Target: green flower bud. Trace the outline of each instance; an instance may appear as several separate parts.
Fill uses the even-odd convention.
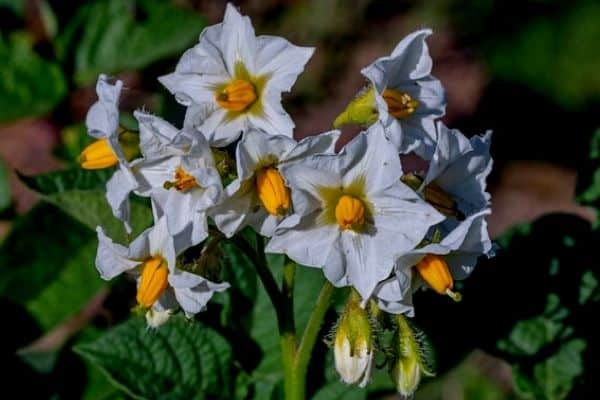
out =
[[[390,375],[399,393],[404,396],[411,396],[416,390],[421,380],[422,376],[434,377],[433,366],[433,353],[430,345],[424,333],[412,324],[402,315],[396,315],[395,320],[396,330],[394,334],[393,343],[393,358],[390,367]]]
[[[370,378],[373,359],[374,342],[373,331],[367,311],[360,307],[360,296],[353,290],[344,311],[340,317],[335,331],[334,350],[335,365],[342,381],[348,384],[353,384],[358,383],[362,388],[366,385]]]
[[[349,124],[355,124],[363,126],[371,125],[377,120],[378,114],[375,99],[375,92],[373,86],[369,86],[363,90],[350,102],[346,108],[335,120],[333,125],[336,129]]]

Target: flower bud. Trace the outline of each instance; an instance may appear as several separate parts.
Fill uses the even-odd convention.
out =
[[[363,126],[370,125],[376,121],[378,117],[377,107],[375,101],[375,91],[372,85],[360,92],[348,105],[342,113],[336,117],[333,126],[336,129],[349,124],[355,124]]]
[[[159,310],[149,309],[145,314],[146,321],[148,327],[155,329],[163,325],[168,321],[172,314],[172,310],[166,309],[168,310]]]
[[[395,319],[395,330],[393,339],[392,358],[392,362],[390,368],[390,375],[395,385],[398,392],[405,397],[411,396],[416,390],[421,380],[422,376],[434,376],[432,365],[433,361],[431,348],[424,333],[408,322],[408,320],[402,315],[397,315]]]
[[[373,360],[373,333],[370,321],[366,310],[360,307],[360,299],[358,294],[353,291],[344,311],[339,320],[336,328],[334,344],[334,356],[336,369],[340,376],[342,381],[348,384],[352,384],[359,383],[359,386],[363,387],[369,382]]]
[[[422,260],[417,263],[416,267],[423,280],[434,290],[439,294],[445,294],[451,297],[455,301],[459,302],[462,298],[461,293],[453,292],[452,290],[454,282],[448,266],[443,257],[432,254],[427,254]]]

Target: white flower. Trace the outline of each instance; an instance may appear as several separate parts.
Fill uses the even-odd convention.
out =
[[[381,125],[375,124],[365,133],[361,133],[337,155],[323,155],[310,157],[281,170],[291,188],[295,214],[282,221],[267,247],[267,252],[284,253],[298,263],[314,267],[322,267],[327,278],[336,286],[353,285],[366,302],[377,284],[388,277],[398,256],[414,248],[423,238],[431,226],[441,221],[444,217],[418,197],[416,193],[399,181],[402,172],[398,155],[394,146],[386,139]]]
[[[489,206],[490,196],[486,191],[486,180],[492,168],[493,161],[490,154],[491,131],[486,132],[484,136],[475,135],[469,140],[459,131],[455,129],[448,129],[441,121],[436,124],[437,132],[437,144],[427,172],[419,189],[427,201],[439,209],[457,208],[448,212],[457,211],[464,216],[481,210]],[[448,208],[445,200],[438,195],[451,197],[450,201],[456,204]]]
[[[215,205],[221,196],[222,188],[220,177],[214,165],[210,147],[203,136],[185,129],[181,132],[162,119],[144,113],[136,112],[136,117],[140,123],[140,132],[141,148],[144,158],[131,162],[131,168],[136,184],[134,191],[137,195],[151,198],[156,220],[165,214],[171,235],[180,234],[190,223],[192,227],[191,245],[195,245],[205,239],[208,234],[206,215],[207,209]],[[128,198],[129,194],[121,186],[120,191],[122,198]],[[125,179],[112,179],[120,183]]]
[[[400,256],[395,264],[392,276],[388,279],[380,283],[374,292],[373,298],[381,309],[389,313],[413,316],[414,312],[412,301],[412,296],[415,291],[427,284],[441,294],[448,294],[447,290],[452,288],[444,285],[453,285],[453,281],[465,279],[473,270],[480,256],[485,255],[489,257],[493,256],[493,246],[488,234],[487,225],[485,218],[491,213],[490,209],[485,209],[472,215],[460,222],[456,221],[452,230],[445,230],[452,226],[445,221],[431,230],[442,236],[440,242],[432,242],[412,250]],[[439,273],[433,274],[433,278],[415,272],[413,267],[418,266],[423,259],[432,256],[443,261],[438,264],[442,268],[447,268],[450,275],[449,280]],[[454,296],[453,292],[449,293]]]
[[[425,39],[432,33],[430,29],[423,29],[410,34],[400,41],[390,56],[381,57],[365,68],[361,72],[371,83],[375,90],[375,101],[379,120],[384,126],[387,136],[397,147],[401,153],[415,152],[424,158],[429,159],[433,151],[435,140],[434,120],[444,115],[446,103],[445,93],[440,81],[431,75],[432,62]]]
[[[268,134],[261,130],[249,129],[239,142],[236,150],[237,170],[237,178],[226,187],[224,201],[210,212],[217,226],[227,237],[231,237],[245,225],[250,225],[264,236],[270,236],[284,217],[294,209],[286,183],[279,171],[280,167],[291,164],[310,155],[328,153],[333,155],[335,144],[340,134],[337,130],[306,138],[299,142],[285,136]]]
[[[173,73],[159,78],[160,82],[175,95],[179,102],[191,108],[186,117],[186,124],[192,124],[204,134],[212,146],[225,146],[234,141],[250,127],[262,129],[269,133],[292,137],[294,124],[281,105],[281,94],[290,90],[297,77],[315,49],[295,46],[282,38],[271,36],[256,36],[249,18],[241,15],[232,4],[228,4],[223,22],[206,28],[201,34],[197,45],[185,52]]]
[[[222,291],[230,286],[226,283],[216,283],[209,281],[201,276],[179,269],[176,265],[176,258],[178,254],[188,248],[190,244],[189,232],[185,232],[173,238],[168,232],[166,218],[160,218],[153,227],[145,231],[127,247],[113,242],[104,232],[101,227],[97,228],[99,244],[96,259],[96,266],[102,278],[106,280],[110,280],[124,272],[130,273],[136,277],[138,281],[137,299],[139,306],[146,310],[162,312],[166,310],[173,310],[179,305],[189,317],[203,310],[214,293]],[[151,314],[150,319],[154,321]]]
[[[115,217],[124,221],[127,232],[132,232],[129,223],[129,204],[126,198],[123,198],[123,193],[128,193],[136,187],[136,182],[129,168],[129,164],[119,141],[119,114],[118,103],[122,85],[122,81],[116,81],[114,85],[108,82],[108,78],[103,74],[99,76],[96,88],[98,101],[91,106],[86,117],[86,124],[89,135],[98,139],[82,151],[80,161],[83,168],[89,169],[104,168],[117,165],[117,170],[107,185],[107,199],[111,206]]]

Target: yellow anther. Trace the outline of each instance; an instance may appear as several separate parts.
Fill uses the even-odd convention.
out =
[[[427,254],[416,266],[417,270],[425,282],[435,291],[440,294],[450,296],[455,301],[460,301],[462,297],[460,294],[452,291],[454,282],[447,263],[441,256],[431,254]]]
[[[397,118],[401,118],[406,117],[413,113],[419,104],[417,100],[412,99],[412,98],[409,94],[393,89],[385,89],[382,95],[387,104],[388,108],[388,112],[392,115]]]
[[[271,215],[280,216],[286,215],[290,207],[290,195],[289,190],[285,185],[283,178],[277,169],[273,167],[267,167],[260,170],[256,175],[256,192],[264,207]]]
[[[215,95],[217,104],[228,111],[240,112],[245,110],[255,102],[257,98],[256,88],[251,82],[241,79],[235,79],[221,89],[217,91]]]
[[[363,226],[365,217],[365,207],[362,201],[349,195],[342,195],[339,199],[335,209],[335,215],[338,225],[343,229],[351,229],[355,230],[359,229]]]
[[[95,141],[86,147],[81,153],[79,157],[79,161],[83,169],[99,169],[111,167],[117,164],[118,160],[111,147],[109,144],[108,139],[103,138]]]
[[[199,186],[196,180],[193,176],[189,174],[181,167],[177,167],[175,171],[175,181],[168,181],[163,184],[163,187],[168,190],[169,189],[174,188],[178,191],[182,192],[186,192],[194,188]]]
[[[148,308],[152,307],[162,294],[168,285],[168,277],[169,271],[165,260],[159,256],[155,256],[142,263],[142,272],[137,292],[136,300],[141,307]]]

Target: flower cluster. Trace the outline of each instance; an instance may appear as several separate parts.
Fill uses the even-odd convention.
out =
[[[247,225],[269,240],[265,252],[283,254],[300,265],[321,269],[334,287],[353,287],[352,313],[361,316],[358,326],[349,311],[343,315],[336,344],[336,365],[345,382],[368,382],[374,348],[369,334],[362,332],[370,326],[365,306],[370,303],[387,313],[413,315],[412,293],[423,286],[458,300],[460,296],[453,289],[454,279],[464,279],[473,269],[479,256],[493,252],[484,217],[490,213],[485,181],[492,164],[489,152],[491,133],[469,139],[436,120],[444,115],[446,102],[442,84],[431,75],[432,62],[425,39],[432,33],[424,29],[406,36],[389,55],[378,59],[361,71],[368,82],[333,123],[335,129],[347,124],[359,124],[365,129],[336,153],[335,146],[340,133],[337,129],[297,141],[293,137],[294,123],[281,104],[281,93],[289,91],[315,49],[293,45],[280,37],[256,36],[250,21],[229,4],[223,22],[205,29],[194,47],[184,53],[174,72],[158,79],[187,110],[182,129],[142,110],[134,113],[140,129],[136,134],[119,126],[118,102],[123,83],[100,76],[97,86],[98,101],[91,107],[86,121],[89,134],[97,140],[82,152],[81,161],[84,168],[118,167],[107,185],[107,199],[115,215],[131,231],[129,217],[130,195],[150,198],[155,224],[126,246],[114,242],[98,227],[99,245],[96,264],[103,279],[110,279],[126,271],[134,275],[138,282],[136,299],[150,326],[159,326],[179,307],[189,317],[203,310],[213,294],[230,286],[187,267],[180,256],[191,247],[204,245],[213,234],[231,238]],[[412,168],[403,160],[408,153],[416,154],[424,167]]]

